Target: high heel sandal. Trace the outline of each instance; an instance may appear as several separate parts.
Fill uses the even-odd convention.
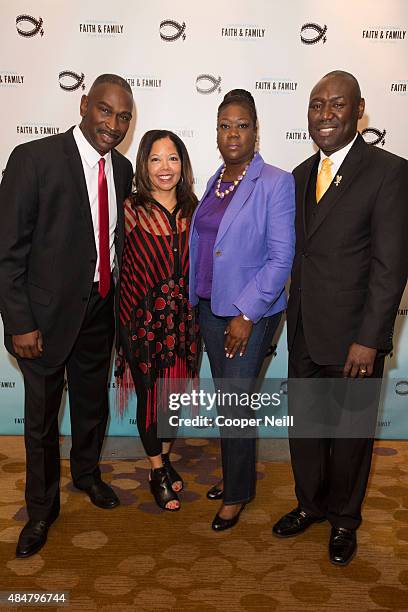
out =
[[[179,501],[178,495],[172,488],[166,468],[164,467],[153,469],[150,472],[150,478],[149,483],[152,494],[158,506],[163,509],[172,512],[180,510],[180,506],[173,508],[166,507],[170,501]]]
[[[162,453],[161,457],[162,457],[163,466],[166,470],[169,480],[172,486],[176,481],[181,483],[180,489],[176,493],[180,492],[184,486],[184,482],[182,478],[172,465],[169,457],[169,453]]]

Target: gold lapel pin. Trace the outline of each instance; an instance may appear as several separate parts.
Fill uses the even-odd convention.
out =
[[[341,175],[337,175],[334,182],[335,186],[337,187],[339,186],[342,179],[342,176]]]

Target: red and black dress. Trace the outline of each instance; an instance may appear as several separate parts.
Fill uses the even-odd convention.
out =
[[[196,377],[198,370],[199,346],[198,326],[193,308],[188,300],[188,275],[189,269],[188,240],[190,220],[182,217],[178,208],[172,213],[156,202],[149,205],[149,210],[138,204],[136,198],[125,202],[126,238],[121,268],[119,309],[120,331],[119,367],[121,357],[125,358],[131,372],[137,396],[137,422],[140,436],[148,456],[161,454],[161,442],[157,438],[157,416],[158,404],[156,390],[158,379],[187,379]]]

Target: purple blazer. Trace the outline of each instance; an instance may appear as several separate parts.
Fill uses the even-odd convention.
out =
[[[211,298],[211,309],[214,314],[220,316],[236,316],[242,312],[255,323],[263,317],[270,316],[285,309],[286,303],[285,284],[289,276],[294,255],[295,239],[294,225],[295,205],[294,178],[291,174],[264,162],[261,155],[257,153],[250,165],[245,176],[227,209],[220,224],[213,252],[213,280]],[[213,189],[220,172],[220,167],[209,181],[205,192],[193,216],[190,229],[190,300],[193,305],[197,304],[199,299],[195,292],[196,264],[199,238],[195,225],[196,212],[209,191]]]

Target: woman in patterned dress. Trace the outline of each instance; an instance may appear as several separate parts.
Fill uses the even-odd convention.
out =
[[[196,377],[199,352],[198,328],[193,309],[188,300],[188,281],[189,267],[188,244],[189,225],[197,200],[193,190],[193,175],[186,147],[178,136],[168,130],[150,130],[142,137],[137,155],[134,181],[135,191],[125,202],[126,238],[121,270],[119,311],[120,327],[119,335],[120,347],[118,364],[122,379],[121,389],[126,392],[126,370],[131,373],[137,396],[137,423],[141,440],[151,465],[149,480],[152,493],[158,505],[164,509],[174,511],[181,507],[177,493],[183,488],[183,480],[168,460],[173,440],[157,438],[157,414],[160,406],[158,385],[165,386],[175,379],[187,379]]]

